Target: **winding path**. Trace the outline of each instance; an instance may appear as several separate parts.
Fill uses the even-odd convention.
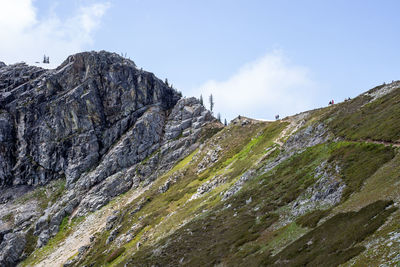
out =
[[[400,143],[398,142],[392,142],[384,141],[380,141],[369,139],[365,140],[360,140],[359,142],[371,143],[378,144],[382,144],[386,146],[400,147]]]

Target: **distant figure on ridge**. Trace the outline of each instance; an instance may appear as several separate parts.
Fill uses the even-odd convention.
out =
[[[44,55],[43,62],[45,64],[49,64],[50,63],[49,58],[48,56]]]
[[[275,119],[278,120],[279,120],[279,115],[275,115]]]

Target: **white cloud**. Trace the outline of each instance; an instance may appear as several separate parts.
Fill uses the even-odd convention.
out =
[[[242,67],[233,75],[225,81],[217,81],[211,80],[206,82],[195,90],[196,94],[201,93],[208,106],[208,95],[213,94],[215,102],[215,114],[220,111],[222,118],[231,119],[239,115],[262,119],[273,119],[275,114],[280,114],[281,117],[294,114],[312,108],[315,103],[316,97],[316,83],[310,78],[310,72],[307,68],[295,65],[286,58],[282,51],[274,51],[253,62],[247,64]]]
[[[86,45],[90,45],[93,41],[93,33],[100,25],[101,19],[110,5],[108,2],[96,3],[86,6],[81,6],[76,10],[73,15],[65,19],[61,19],[53,12],[49,15],[39,19],[33,0],[0,0],[0,34],[1,38],[0,47],[0,60],[10,64],[22,61],[32,64],[37,61],[42,61],[43,54],[49,55],[51,64],[44,66],[51,68],[57,67],[68,55],[82,51]]]

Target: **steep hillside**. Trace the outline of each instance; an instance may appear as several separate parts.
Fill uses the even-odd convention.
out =
[[[272,122],[265,122],[239,117],[223,128],[195,98],[180,98],[178,94],[151,74],[137,69],[132,62],[113,54],[93,52],[73,55],[56,70],[48,71],[22,65],[0,67],[2,112],[0,116],[2,201],[0,208],[0,263],[11,266],[22,260],[20,266],[155,266],[378,266],[397,266],[400,261],[400,96],[400,82],[379,86],[351,100],[324,108],[306,112]],[[52,84],[39,90],[39,84]]]

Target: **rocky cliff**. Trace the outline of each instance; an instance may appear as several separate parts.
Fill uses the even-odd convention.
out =
[[[67,193],[43,210],[37,209],[25,210],[22,220],[16,224],[24,226],[8,230],[6,224],[2,224],[4,240],[15,238],[36,220],[34,235],[39,236],[38,247],[45,245],[49,237],[56,234],[63,218],[78,209],[78,215],[99,209],[112,198],[142,184],[149,184],[161,173],[170,168],[178,160],[197,147],[202,128],[216,119],[194,98],[182,98],[179,93],[150,73],[137,68],[132,61],[111,53],[102,51],[82,53],[70,56],[56,70],[46,70],[21,63],[8,66],[1,64],[0,69],[0,183],[2,203],[7,203],[20,193],[22,194],[34,187],[43,186],[54,180],[64,181]],[[20,257],[16,256],[0,260],[4,264],[7,260],[11,264]],[[2,256],[8,255],[6,246],[3,250]],[[14,218],[20,215],[11,212]]]
[[[0,181],[1,186],[28,184],[29,185],[45,184],[51,180],[65,176],[68,184],[74,182],[82,173],[91,169],[110,151],[112,145],[140,121],[156,120],[155,124],[140,130],[141,134],[135,137],[142,139],[151,136],[152,140],[144,139],[141,146],[133,147],[127,152],[135,155],[130,162],[121,162],[119,167],[111,168],[110,172],[129,166],[143,159],[153,152],[157,147],[149,149],[153,145],[160,143],[166,118],[180,97],[177,92],[170,88],[150,73],[137,69],[132,61],[124,59],[114,54],[101,52],[99,53],[82,53],[71,56],[55,70],[46,71],[42,69],[21,64],[2,67],[0,71],[1,89],[0,101],[1,107],[1,130],[2,161]]]

